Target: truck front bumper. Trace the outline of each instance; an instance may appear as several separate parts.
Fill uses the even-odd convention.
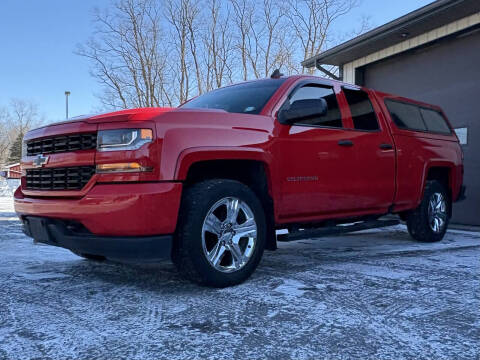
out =
[[[70,250],[79,255],[90,255],[101,256],[113,260],[137,262],[152,262],[171,258],[172,242],[172,235],[134,237],[106,236],[97,236],[87,231],[78,223],[40,217],[26,216],[22,218],[23,224],[23,229],[26,235],[33,238],[37,242],[65,248]]]
[[[80,198],[56,197],[49,196],[35,197],[24,195],[19,187],[14,195],[15,210],[21,219],[28,215],[55,219],[72,220],[80,223],[92,233],[101,236],[146,236],[164,234],[170,234],[175,231],[181,197],[182,184],[173,182],[156,182],[150,183],[97,184],[84,196]]]
[[[182,184],[173,182],[97,184],[84,196],[80,198],[56,197],[51,196],[35,197],[24,195],[19,187],[14,196],[15,210],[23,223],[25,233],[39,242],[66,248],[81,254],[97,255],[120,260],[153,260],[170,256],[172,235],[175,231],[181,198]]]

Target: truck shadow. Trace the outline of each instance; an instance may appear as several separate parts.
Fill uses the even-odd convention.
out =
[[[441,251],[452,251],[455,234],[448,234],[442,242],[434,244],[419,243],[410,238],[407,231],[402,226],[386,230],[355,233],[315,240],[302,240],[290,243],[280,243],[277,252],[266,251],[262,261],[253,276],[243,285],[255,292],[256,287],[271,288],[282,278],[294,278],[304,273],[318,274],[319,278],[329,272],[328,268],[332,267],[381,261],[390,262],[401,257],[422,256]],[[178,273],[174,265],[168,261],[154,264],[136,264],[107,261],[100,262],[83,259],[74,255],[67,254],[58,260],[42,262],[28,268],[29,276],[39,276],[43,273],[48,275],[42,282],[48,281],[53,292],[56,286],[63,287],[62,282],[75,283],[75,288],[94,292],[104,288],[114,291],[120,287],[133,295],[135,291],[150,292],[155,297],[160,294],[171,293],[187,295],[210,293],[219,290],[202,287],[183,279]],[[59,274],[58,278],[65,278],[57,283],[54,274]],[[55,249],[56,257],[59,251],[67,251],[63,249]],[[45,255],[52,252],[52,248]]]
[[[254,275],[247,283],[254,282],[266,284],[278,278],[289,277],[303,271],[315,271],[322,272],[322,266],[383,257],[395,257],[407,252],[428,251],[428,244],[418,244],[410,238],[407,232],[401,229],[396,229],[391,231],[371,232],[345,235],[316,240],[303,240],[287,244],[281,243],[278,250],[274,252],[266,251],[263,259]],[[168,261],[154,264],[136,264],[107,261],[100,262],[83,259],[75,256],[72,260],[59,262],[47,262],[28,269],[32,271],[36,270],[51,273],[59,272],[70,278],[69,282],[75,281],[80,286],[84,284],[93,290],[97,285],[102,288],[106,286],[111,287],[125,286],[140,290],[161,293],[166,290],[170,292],[188,294],[214,290],[193,284],[183,279],[178,273],[174,265]]]

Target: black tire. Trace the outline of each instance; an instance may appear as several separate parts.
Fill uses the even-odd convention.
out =
[[[266,226],[264,210],[260,201],[249,187],[237,181],[222,179],[214,179],[201,182],[188,187],[184,191],[172,257],[174,263],[183,277],[191,281],[207,286],[220,288],[235,285],[243,282],[254,272],[262,257],[266,240]],[[249,259],[242,268],[228,273],[217,270],[208,260],[203,248],[202,235],[202,226],[209,211],[217,202],[227,197],[234,197],[246,203],[253,213],[257,228],[256,241]]]
[[[408,214],[407,219],[407,226],[409,233],[415,240],[423,242],[437,242],[442,240],[447,230],[450,218],[450,198],[444,186],[439,182],[435,180],[427,182],[424,192],[424,195],[422,201],[419,206]],[[446,214],[444,226],[442,227],[441,231],[436,232],[431,228],[429,220],[429,203],[432,197],[435,193],[440,193],[444,197],[446,204]]]

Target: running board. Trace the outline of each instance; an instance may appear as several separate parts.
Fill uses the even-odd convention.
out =
[[[286,234],[281,234],[277,235],[277,241],[283,242],[287,242],[305,239],[310,238],[316,238],[328,236],[333,236],[353,232],[370,229],[386,227],[392,226],[400,224],[400,220],[378,220],[374,221],[370,221],[358,223],[351,225],[339,225],[313,229],[308,229]]]

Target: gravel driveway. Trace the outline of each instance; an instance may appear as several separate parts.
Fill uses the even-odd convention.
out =
[[[282,244],[277,252],[265,252],[263,260],[251,279],[240,286],[219,290],[199,287],[181,279],[169,263],[148,266],[90,262],[59,248],[37,245],[23,235],[9,198],[3,196],[0,200],[0,359],[228,359],[430,359],[479,359],[480,329],[480,233],[450,231],[442,243],[422,244],[412,241],[403,226],[346,235],[341,237]]]

